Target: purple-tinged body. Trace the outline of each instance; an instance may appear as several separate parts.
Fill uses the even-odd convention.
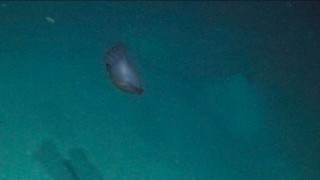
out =
[[[111,80],[115,86],[124,91],[130,93],[140,95],[144,92],[142,85],[141,79],[137,71],[133,65],[127,58],[127,52],[125,47],[124,44],[120,43],[113,47],[108,50],[105,55],[106,68],[109,73]]]

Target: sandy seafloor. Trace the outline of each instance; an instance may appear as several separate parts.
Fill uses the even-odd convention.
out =
[[[280,180],[320,179],[320,38],[320,5],[316,2],[142,2],[35,2],[16,2],[2,1],[0,5],[0,180],[69,180],[134,179],[173,180],[179,179],[230,180]],[[137,67],[142,77],[145,91],[141,97],[121,92],[112,85],[105,68],[104,51],[121,41],[128,49],[129,57]]]

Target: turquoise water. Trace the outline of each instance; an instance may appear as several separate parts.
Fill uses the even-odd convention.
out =
[[[188,179],[242,180],[251,179],[267,180],[288,179],[320,179],[319,133],[320,123],[320,61],[320,18],[319,3],[314,2],[122,2],[12,2],[2,1],[0,9],[0,179],[52,179],[56,180],[147,179],[163,180]],[[141,96],[131,95],[116,89],[110,80],[103,60],[104,52],[120,41],[126,45],[130,57],[142,76],[145,93]]]

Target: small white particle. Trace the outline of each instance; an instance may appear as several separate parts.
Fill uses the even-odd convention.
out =
[[[54,24],[55,22],[55,20],[53,18],[46,16],[45,19],[47,22]]]
[[[291,2],[287,1],[285,2],[286,6],[286,7],[291,8],[293,5]]]

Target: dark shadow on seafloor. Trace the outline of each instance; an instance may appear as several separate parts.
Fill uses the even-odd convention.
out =
[[[91,163],[86,155],[82,149],[76,148],[69,149],[69,158],[64,158],[62,154],[58,150],[56,144],[51,140],[46,140],[42,142],[40,146],[33,154],[35,158],[47,172],[52,179],[57,180],[103,180],[103,176],[95,166]]]

